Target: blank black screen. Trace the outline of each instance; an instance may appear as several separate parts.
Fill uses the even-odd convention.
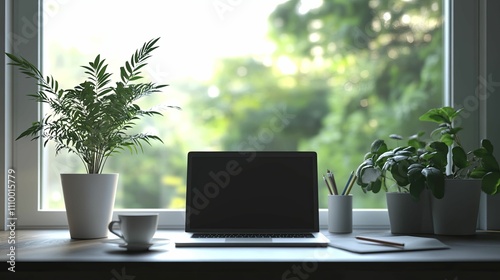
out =
[[[188,163],[186,225],[186,230],[190,232],[263,232],[318,231],[317,174],[317,161],[316,152],[191,152],[188,155]]]

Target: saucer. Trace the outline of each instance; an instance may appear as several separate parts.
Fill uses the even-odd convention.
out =
[[[127,249],[129,251],[145,251],[149,250],[152,246],[158,246],[168,244],[169,240],[170,239],[164,239],[154,238],[151,243],[124,243],[123,240],[117,239],[108,241],[108,243],[111,243],[116,244],[121,248]]]
[[[124,244],[120,244],[119,247],[124,248],[125,248],[129,251],[147,251],[155,243],[122,243]]]

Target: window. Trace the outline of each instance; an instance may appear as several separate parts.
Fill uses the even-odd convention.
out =
[[[420,124],[415,119],[429,108],[442,104],[443,26],[441,1],[437,0],[425,4],[410,2],[367,1],[360,5],[335,1],[280,1],[237,3],[187,1],[172,3],[145,0],[141,6],[134,5],[135,1],[120,1],[120,11],[114,9],[115,2],[69,1],[59,5],[50,2],[42,8],[49,14],[42,29],[44,71],[56,77],[63,87],[77,84],[82,71],[75,65],[83,65],[97,53],[101,53],[115,71],[143,41],[160,36],[160,48],[154,53],[145,75],[159,83],[171,83],[162,98],[150,98],[149,105],[175,103],[183,108],[182,112],[165,111],[165,117],[156,119],[143,125],[158,132],[166,141],[165,145],[152,145],[140,156],[123,154],[108,161],[107,170],[121,173],[116,207],[121,208],[184,208],[185,156],[188,150],[281,149],[318,150],[320,170],[334,169],[340,182],[346,181],[350,171],[356,168],[369,148],[368,138],[385,137],[391,133],[416,133]],[[60,190],[59,175],[62,171],[73,172],[81,165],[74,157],[54,156],[54,149],[50,149],[41,156],[48,158],[42,169],[48,176],[42,187],[42,208],[63,208]],[[383,196],[366,196],[356,189],[356,208],[385,208]],[[99,28],[101,21],[86,21],[88,13],[97,18],[110,18],[105,28]],[[283,118],[278,131],[271,130],[269,122],[276,116]],[[123,18],[132,18],[136,25],[123,29]],[[322,188],[321,205],[325,206],[326,189]],[[358,11],[345,14],[342,10],[354,8]],[[68,20],[86,23],[67,25]],[[340,150],[336,148],[347,145],[351,148]],[[199,5],[200,9],[192,10],[193,5]]]
[[[144,18],[136,17],[140,30],[124,30],[123,25],[106,24],[105,33],[101,37],[85,24],[83,31],[77,29],[57,31],[67,20],[85,22],[74,15],[64,15],[74,9],[85,16],[80,5],[111,11],[115,9],[103,7],[112,1],[91,5],[86,1],[45,1],[44,9],[39,11],[36,2],[12,3],[14,23],[14,33],[23,35],[10,46],[33,62],[38,60],[36,49],[42,46],[44,70],[72,87],[75,74],[65,70],[78,70],[74,65],[83,65],[99,53],[109,60],[111,72],[116,70],[142,42],[161,35],[160,47],[154,54],[147,72],[150,78],[171,84],[165,91],[165,99],[152,102],[180,105],[184,111],[164,111],[165,117],[157,119],[152,127],[163,133],[166,147],[155,146],[145,150],[147,155],[121,155],[119,161],[108,163],[107,170],[115,168],[126,175],[125,167],[117,165],[128,162],[142,174],[151,170],[149,158],[161,153],[155,164],[160,168],[149,182],[137,175],[128,178],[121,176],[123,193],[117,197],[118,208],[170,208],[160,222],[165,226],[182,226],[182,211],[175,210],[183,207],[182,194],[186,151],[197,149],[232,149],[253,147],[257,149],[298,149],[318,151],[320,172],[327,168],[335,170],[339,178],[345,178],[359,163],[371,140],[397,132],[406,136],[417,131],[417,123],[409,123],[428,108],[442,105],[443,72],[445,31],[442,14],[446,6],[439,1],[400,1],[390,4],[385,1],[368,1],[360,7],[353,3],[333,7],[329,1],[267,1],[266,5],[239,1],[207,1],[203,9],[189,9],[184,13],[174,13],[160,2],[142,3],[132,11],[139,15],[145,11],[163,11],[160,15]],[[49,160],[39,143],[22,140],[14,143],[13,166],[19,169],[19,184],[30,186],[21,193],[29,207],[22,210],[24,225],[38,225],[41,216],[45,226],[61,226],[66,219],[60,210],[61,200],[54,188],[60,168],[73,161],[63,157]],[[30,101],[20,93],[34,89],[15,74],[14,126],[13,135],[17,134],[39,114]],[[373,217],[381,217],[378,223],[385,223],[382,210],[372,212],[372,208],[385,208],[383,194],[367,195],[357,192],[357,208],[370,208],[355,213],[355,225],[374,226]],[[278,109],[294,118],[280,133],[269,134],[265,122]],[[210,30],[199,33],[200,28],[211,25],[200,20],[208,14],[215,20]],[[44,16],[42,37],[35,31],[39,14]],[[126,14],[127,2],[120,2],[120,15]],[[148,196],[166,199],[138,201],[138,197]],[[34,196],[40,182],[42,186],[39,198]],[[82,42],[75,41],[72,46],[73,38],[87,38]],[[250,145],[250,137],[261,141]],[[191,55],[179,55],[184,48]],[[235,42],[235,49],[224,48]],[[54,175],[46,176],[47,167]],[[95,10],[92,19],[100,18]],[[250,27],[238,24],[251,22]],[[104,16],[113,17],[112,11]],[[177,21],[168,25],[170,19]],[[473,18],[478,15],[465,14]]]

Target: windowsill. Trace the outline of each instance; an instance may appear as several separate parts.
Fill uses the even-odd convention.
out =
[[[445,250],[366,254],[358,254],[329,247],[323,248],[175,248],[174,240],[185,233],[181,230],[158,230],[154,239],[162,239],[163,244],[154,245],[149,252],[135,253],[128,253],[123,249],[118,247],[118,239],[114,237],[92,240],[71,240],[68,230],[17,230],[15,236],[15,260],[18,264],[17,271],[23,273],[23,268],[32,267],[27,271],[34,271],[50,273],[54,269],[60,269],[60,262],[72,263],[93,268],[88,272],[101,273],[112,278],[109,272],[115,267],[118,271],[123,266],[131,269],[147,269],[151,272],[156,269],[171,270],[178,272],[204,268],[208,262],[211,267],[233,267],[239,271],[248,269],[250,273],[257,273],[259,267],[271,267],[278,270],[297,264],[308,264],[319,276],[320,271],[343,270],[353,273],[368,272],[385,273],[387,266],[394,267],[405,270],[414,270],[418,273],[433,272],[459,273],[454,275],[470,275],[466,273],[486,272],[500,276],[500,232],[479,232],[474,236],[467,237],[433,236],[451,247]],[[1,259],[4,264],[7,260],[11,244],[7,244],[9,231],[0,232],[2,252],[6,252]],[[324,231],[328,238],[348,238],[368,231],[356,230],[353,234],[332,235]],[[136,276],[142,272],[135,270]],[[169,243],[163,239],[170,239]],[[377,231],[383,233],[388,231]]]
[[[20,208],[16,210],[24,212],[18,214],[19,219],[17,220],[16,229],[22,230],[41,229],[68,229],[67,220],[65,211],[57,210],[40,210],[35,212],[35,215],[30,215],[29,211]],[[353,209],[353,225],[357,228],[370,230],[373,229],[389,229],[389,219],[387,209],[372,209],[362,208],[360,209]],[[146,212],[156,212],[160,214],[159,219],[159,229],[169,230],[172,229],[184,229],[185,219],[185,210],[146,209],[115,209],[113,215],[113,220],[117,220],[119,214],[127,213]],[[319,218],[320,228],[327,228],[327,209],[323,208],[319,210]],[[4,223],[8,224],[7,219]]]

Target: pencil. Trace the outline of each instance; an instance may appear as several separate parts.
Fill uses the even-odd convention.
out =
[[[327,175],[330,180],[333,192],[336,195],[338,195],[338,190],[336,184],[335,178],[333,172],[331,172],[331,171],[327,169]]]
[[[354,183],[357,179],[357,175],[354,175],[345,193],[345,195],[349,195],[350,192],[354,184]]]
[[[384,245],[395,246],[400,247],[404,247],[405,245],[404,243],[394,242],[373,238],[366,237],[362,236],[356,236],[355,238],[359,240],[367,241],[376,243]]]
[[[323,179],[325,183],[330,194],[330,195],[334,195],[333,194],[332,190],[328,183],[327,178],[326,180],[325,176],[323,176]]]
[[[347,182],[346,183],[346,184],[342,193],[342,195],[345,195],[348,188],[352,180],[354,175],[354,171],[351,171],[350,176]]]

